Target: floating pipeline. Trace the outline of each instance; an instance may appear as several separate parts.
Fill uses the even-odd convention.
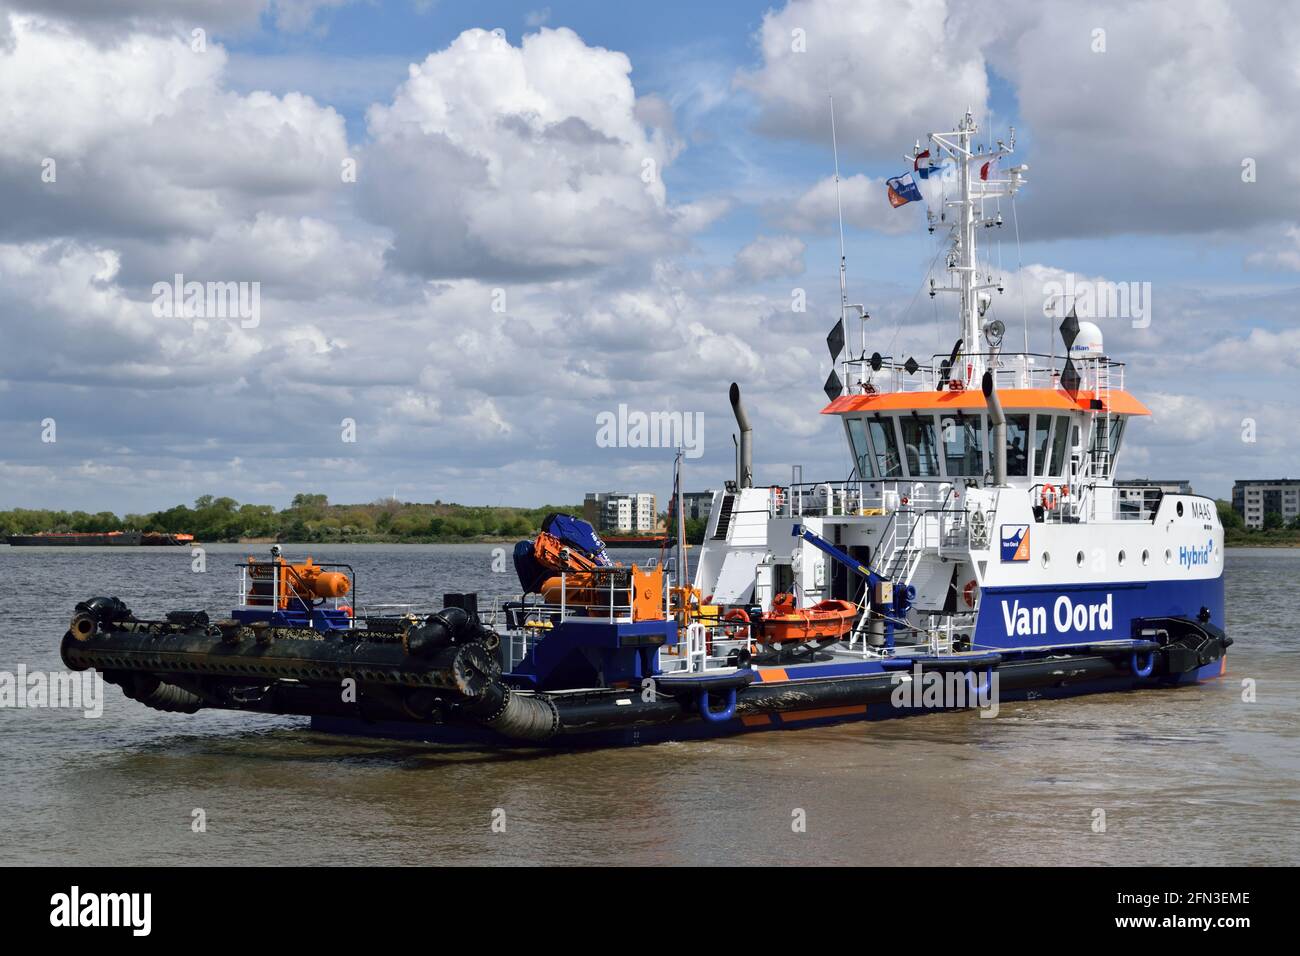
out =
[[[449,608],[397,631],[345,630],[322,632],[307,628],[248,626],[233,620],[210,622],[204,612],[173,612],[166,621],[138,621],[117,598],[98,598],[80,604],[60,648],[65,665],[77,671],[94,667],[131,698],[156,709],[192,713],[204,707],[309,716],[327,714],[390,720],[465,720],[518,739],[544,739],[556,733],[555,707],[546,698],[514,693],[501,680],[497,634],[461,608]],[[347,680],[356,682],[352,699],[342,691]]]
[[[1091,683],[1148,686],[1174,681],[1219,657],[1230,640],[1210,628],[1189,633],[1182,619],[1153,620],[1146,639],[1076,647],[1072,653],[985,653],[936,658],[898,657],[876,663],[873,673],[848,673],[830,666],[825,675],[790,680],[782,668],[741,668],[705,675],[657,675],[646,688],[608,687],[541,692],[512,686],[497,657],[498,635],[463,607],[448,607],[422,620],[403,620],[399,626],[333,631],[244,625],[232,620],[211,622],[204,612],[172,612],[165,621],[140,621],[117,598],[99,598],[80,604],[62,644],[62,659],[72,669],[96,668],[131,699],[163,711],[190,713],[205,708],[341,719],[357,731],[404,725],[403,736],[442,736],[438,728],[458,725],[469,739],[566,746],[605,743],[613,736],[656,732],[670,735],[787,726],[852,709],[876,708],[882,715],[907,713],[890,702],[902,673],[964,671],[982,686],[996,669],[1001,699],[1062,694]],[[1182,626],[1186,636],[1170,642],[1169,630]],[[348,679],[356,682],[354,695],[342,693]]]

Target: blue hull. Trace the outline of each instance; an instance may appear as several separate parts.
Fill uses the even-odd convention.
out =
[[[1222,576],[1206,579],[1088,584],[1075,585],[1065,589],[1059,584],[1014,588],[987,588],[983,594],[974,640],[977,647],[1013,649],[1026,643],[1066,643],[1131,637],[1132,621],[1152,617],[1185,617],[1197,620],[1205,609],[1207,621],[1224,628],[1224,580]],[[1107,614],[1088,614],[1085,628],[1077,628],[1075,617],[1067,611],[1106,607]],[[1028,631],[1017,633],[1018,618],[1029,625]],[[1012,633],[1008,633],[1008,613],[1012,613]],[[1023,617],[1014,613],[1023,609]]]
[[[529,743],[510,739],[478,727],[462,725],[435,725],[400,722],[367,722],[358,718],[312,717],[311,730],[324,733],[416,741],[448,745],[512,749],[525,748],[568,749],[635,746],[672,741],[700,740],[766,731],[795,730],[862,721],[890,720],[940,711],[946,708],[900,707],[884,702],[750,715],[717,722],[698,719],[668,723],[620,727],[579,734],[567,734],[542,743]],[[1091,694],[1174,687],[1217,679],[1226,672],[1226,656],[1183,674],[1144,678],[1128,673],[1107,678],[1063,684],[1047,681],[1038,686],[1019,687],[998,693],[998,703],[1034,700],[1054,700]]]

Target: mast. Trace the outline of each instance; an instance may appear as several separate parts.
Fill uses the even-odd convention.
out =
[[[684,456],[684,452],[680,447],[677,452],[674,467],[674,484],[673,493],[675,499],[673,503],[676,514],[676,539],[677,560],[676,565],[679,578],[679,586],[684,588],[690,586],[689,568],[687,563],[685,523],[682,483],[682,467]]]
[[[983,335],[980,293],[988,288],[1003,292],[1003,280],[985,276],[983,283],[979,274],[977,234],[979,227],[1002,227],[1002,217],[983,218],[983,202],[987,199],[1013,195],[1023,183],[1023,174],[1029,167],[1022,165],[1007,170],[1005,176],[996,171],[997,162],[1014,151],[1015,129],[1010,128],[1008,144],[998,139],[995,149],[973,148],[973,138],[978,128],[969,109],[956,130],[943,133],[931,133],[928,139],[943,157],[942,177],[945,183],[955,178],[959,195],[944,198],[945,211],[952,210],[950,233],[952,246],[948,258],[948,270],[955,275],[948,286],[936,287],[931,279],[931,297],[940,292],[957,293],[959,300],[959,333],[962,344],[961,367],[953,367],[953,379],[963,379],[968,387],[980,378],[988,365]],[[914,161],[921,155],[919,143],[914,149]]]
[[[844,237],[837,141],[833,98],[833,94],[828,93],[833,149],[834,177],[837,206],[840,251],[839,270],[839,279],[841,306],[840,322],[845,322],[848,307],[846,287],[846,258]]]
[[[828,89],[832,138],[835,188],[837,207],[839,242],[840,249],[839,274],[840,300],[841,304],[840,321],[847,345],[849,333],[847,318],[850,309],[855,310],[860,318],[860,337],[862,354],[865,355],[866,345],[866,322],[870,317],[862,304],[849,305],[847,297],[846,276],[846,258],[839,168],[838,163],[838,150],[833,97]],[[850,385],[847,364],[848,352],[845,353],[844,384],[846,388]]]

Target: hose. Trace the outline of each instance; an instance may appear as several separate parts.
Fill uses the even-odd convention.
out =
[[[197,695],[173,684],[166,683],[153,675],[144,673],[113,675],[121,679],[111,681],[120,684],[125,696],[158,711],[193,714],[203,707],[203,700]]]
[[[487,715],[478,717],[479,722],[491,729],[513,739],[537,741],[547,740],[559,733],[560,719],[556,706],[550,698],[521,694],[495,680],[472,710]]]

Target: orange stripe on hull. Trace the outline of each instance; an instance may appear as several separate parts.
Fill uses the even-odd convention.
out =
[[[761,681],[765,683],[786,681],[789,679],[786,670],[782,668],[759,668],[758,673]]]
[[[867,710],[867,705],[850,705],[840,707],[809,709],[784,713],[781,716],[783,723],[814,719],[865,714]]]
[[[742,716],[742,723],[746,726],[765,726],[771,724],[771,716],[766,714]]]

